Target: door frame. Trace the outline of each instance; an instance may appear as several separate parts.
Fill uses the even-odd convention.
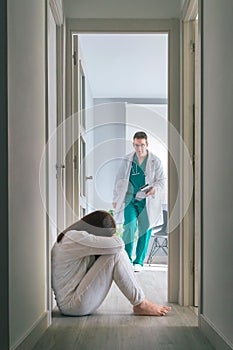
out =
[[[46,119],[45,124],[46,126],[45,147],[48,148],[49,136],[49,88],[48,84],[49,78],[49,46],[48,30],[49,12],[51,9],[52,16],[56,25],[56,61],[57,65],[56,82],[56,100],[56,125],[58,126],[63,119],[63,106],[61,101],[63,101],[63,83],[62,79],[63,55],[62,49],[64,44],[62,33],[63,31],[63,23],[64,15],[62,5],[58,0],[46,0],[46,29],[45,33],[46,61]],[[46,285],[47,309],[49,317],[48,321],[50,325],[52,321],[53,296],[51,285],[51,241],[50,228],[49,205],[49,165],[48,150],[46,153],[46,226]],[[56,163],[57,169],[57,174],[59,177],[59,171],[63,167],[59,168],[58,166],[62,152],[61,151],[61,137],[58,136],[56,145],[57,155]],[[61,188],[58,187],[58,180],[56,184],[57,188],[57,193],[60,193]],[[57,138],[58,132],[58,127],[55,132]],[[59,228],[58,223],[56,223],[57,229]],[[57,205],[57,214],[59,213]],[[57,199],[57,203],[58,205],[58,197]]]
[[[181,285],[180,304],[187,306],[198,306],[199,282],[199,260],[200,228],[200,168],[201,164],[200,157],[201,153],[200,142],[199,84],[199,79],[198,62],[200,62],[199,55],[199,46],[196,41],[197,37],[197,33],[196,29],[197,25],[196,20],[198,13],[198,0],[186,0],[183,9],[181,18],[182,22],[182,87],[181,91],[182,101],[182,135],[192,159],[193,175],[193,197],[187,212],[183,220],[181,240],[181,279],[180,281]],[[192,184],[189,183],[189,175],[186,170],[186,166],[183,166],[183,200],[184,202],[187,190]]]
[[[169,76],[168,81],[168,121],[174,126],[178,133],[180,132],[180,23],[179,19],[164,20],[148,19],[78,19],[67,19],[67,35],[66,40],[67,44],[66,55],[66,60],[67,64],[66,69],[67,85],[66,94],[66,116],[70,116],[72,103],[71,88],[71,71],[72,65],[71,44],[72,34],[93,33],[110,33],[114,34],[121,33],[142,33],[146,34],[153,33],[168,33],[169,41],[168,54],[169,58],[168,69]],[[179,302],[180,260],[180,223],[170,232],[169,239],[169,248],[168,257],[169,261],[168,278],[168,302]],[[181,215],[181,205],[174,205],[181,202],[180,183],[181,179],[177,175],[177,169],[170,155],[168,158],[168,204],[169,212],[172,212],[173,207],[176,209],[170,219],[170,227],[174,227],[172,220],[179,222]],[[171,130],[168,131],[168,147],[173,150],[176,163],[180,165],[180,142],[174,138]]]

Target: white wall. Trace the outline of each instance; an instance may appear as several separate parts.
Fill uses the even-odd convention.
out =
[[[96,0],[83,0],[79,1],[75,0],[64,0],[64,5],[66,16],[70,18],[178,18],[180,13],[180,0],[143,0],[145,1],[138,0],[134,0],[132,3],[132,0],[98,0],[98,6],[96,6]]]
[[[112,209],[113,190],[115,179],[115,175],[118,168],[120,159],[125,153],[125,104],[122,102],[114,103],[106,100],[104,104],[102,99],[99,101],[95,99],[94,118],[94,145],[91,156],[93,157],[94,163],[93,175],[94,209],[103,209],[108,210]]]
[[[8,54],[9,130],[9,244],[10,292],[9,296],[10,312],[10,344],[12,348],[21,341],[34,324],[39,321],[46,309],[46,299],[45,282],[46,278],[45,255],[45,213],[40,196],[39,181],[39,170],[40,160],[45,142],[45,2],[34,0],[8,0]]]
[[[1,334],[1,350],[9,350],[9,300],[8,293],[9,295],[8,278],[8,224],[8,121],[7,76],[7,0],[5,0],[0,2],[0,40],[1,44],[0,65],[0,96],[2,115],[1,115],[0,138],[1,160],[0,193],[1,191],[0,201],[1,223],[1,234],[0,257],[0,296],[1,310],[0,314]]]
[[[180,9],[182,10],[184,5],[187,0],[180,0]]]
[[[202,317],[219,334],[233,346],[233,334],[232,330],[233,322],[233,276],[232,272],[233,262],[232,254],[233,240],[232,230],[233,224],[232,208],[233,204],[233,188],[232,184],[233,172],[232,152],[233,146],[232,132],[233,128],[232,107],[233,76],[232,63],[233,49],[232,44],[233,21],[232,23],[233,4],[232,0],[204,0],[203,5],[203,29],[202,34],[203,46],[203,110],[202,114],[203,126],[203,216],[202,239],[203,258],[202,267]]]
[[[82,50],[86,69],[88,75],[94,98],[141,98],[167,99],[168,83],[168,34],[162,33],[147,34],[149,33],[119,34],[96,33],[92,34],[82,34],[78,36],[81,37]]]

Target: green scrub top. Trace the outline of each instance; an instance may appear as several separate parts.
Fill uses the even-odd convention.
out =
[[[128,202],[133,198],[143,185],[145,185],[145,169],[148,156],[146,156],[142,163],[139,166],[138,159],[136,153],[135,154],[133,158],[130,174],[128,189],[126,195],[127,199],[127,203]]]

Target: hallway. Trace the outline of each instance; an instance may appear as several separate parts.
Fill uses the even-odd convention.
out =
[[[172,305],[172,311],[165,317],[133,316],[131,306],[114,284],[111,289],[107,298],[95,314],[87,317],[64,317],[56,310],[53,314],[53,323],[46,331],[34,348],[34,350],[72,350],[74,349],[87,350],[99,349],[104,350],[143,350],[141,349],[150,350],[174,349],[185,350],[209,350],[213,349],[210,344],[197,327],[198,323],[197,315],[188,307],[182,307],[175,304]],[[163,303],[166,299],[166,287],[167,272],[162,269],[157,269],[157,271],[146,270],[136,275],[144,289],[149,299]]]
[[[0,38],[1,42],[0,67],[0,95],[2,108],[0,134],[0,146],[2,157],[2,164],[0,180],[1,236],[0,256],[1,280],[0,285],[1,307],[0,317],[1,329],[1,350],[33,350],[86,349],[189,349],[212,349],[203,334],[207,336],[216,350],[233,350],[233,280],[232,276],[233,256],[232,252],[233,240],[232,230],[233,224],[232,206],[233,190],[232,134],[233,129],[232,106],[233,76],[232,62],[233,0],[134,0],[101,0],[99,7],[94,0],[2,0],[0,4]],[[66,92],[71,90],[69,66],[75,61],[75,56],[69,55],[69,30],[92,33],[101,32],[140,33],[169,32],[169,58],[171,82],[169,86],[169,110],[171,125],[183,139],[184,133],[184,122],[192,122],[184,111],[184,103],[191,112],[195,112],[195,106],[185,99],[184,86],[184,27],[187,16],[189,20],[198,4],[199,46],[187,39],[190,55],[197,49],[200,56],[199,86],[200,138],[200,195],[197,206],[200,216],[200,258],[192,269],[192,259],[186,259],[188,250],[184,248],[184,240],[191,240],[190,230],[183,230],[179,222],[171,237],[176,249],[169,258],[169,288],[173,292],[167,297],[161,292],[168,289],[159,282],[156,287],[156,280],[148,270],[138,276],[146,291],[148,298],[159,301],[168,300],[185,305],[183,289],[188,289],[188,278],[183,278],[185,272],[197,271],[199,275],[199,316],[195,316],[191,309],[174,304],[171,313],[165,318],[137,317],[131,315],[131,307],[114,286],[105,302],[94,316],[79,318],[62,317],[56,311],[50,328],[50,275],[49,219],[46,206],[49,202],[48,162],[40,173],[41,160],[47,146],[50,117],[49,113],[48,48],[48,9],[53,9],[54,24],[52,33],[56,35],[60,53],[57,58],[57,68],[51,56],[54,77],[59,83],[59,92],[56,87],[50,90],[58,92],[57,115],[58,124],[71,115],[69,108],[71,104]],[[171,156],[171,165],[169,169],[170,207],[177,203],[178,209],[173,218],[180,218],[182,189],[183,175],[179,177],[177,172],[186,169],[182,160],[183,148],[171,138],[171,145],[179,162],[176,168]],[[64,171],[67,162],[76,168],[76,159],[70,155],[63,164],[59,158],[53,170]],[[71,194],[67,191],[65,215],[68,211]],[[136,76],[145,74],[142,68]],[[194,153],[192,163],[197,160]],[[63,224],[69,224],[69,217]],[[120,114],[116,113],[116,123]],[[177,186],[172,186],[172,178]],[[45,191],[40,191],[43,183]],[[46,197],[45,203],[41,195]],[[191,133],[191,127],[186,130]]]

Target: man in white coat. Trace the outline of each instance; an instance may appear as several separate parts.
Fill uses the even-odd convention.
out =
[[[114,188],[113,205],[117,217],[124,215],[123,221],[124,225],[123,240],[125,244],[125,248],[130,260],[134,266],[134,271],[137,272],[141,271],[148,247],[151,234],[151,228],[162,223],[162,195],[164,190],[165,180],[162,164],[159,158],[148,150],[148,138],[145,132],[140,131],[135,133],[133,140],[133,146],[135,151],[125,156],[117,174]],[[135,233],[138,227],[138,237],[136,249],[136,257],[132,262],[132,257]]]

